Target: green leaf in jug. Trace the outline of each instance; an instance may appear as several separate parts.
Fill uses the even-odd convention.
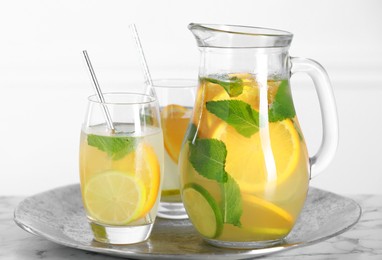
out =
[[[220,183],[225,183],[227,180],[227,174],[225,170],[225,163],[227,152],[225,144],[223,142],[216,139],[197,139],[193,142],[190,142],[190,153],[189,160],[192,165],[197,172],[204,177],[213,180],[215,180]]]
[[[270,107],[269,112],[269,120],[270,122],[274,122],[281,121],[288,118],[292,118],[296,115],[295,111],[291,94],[288,82],[288,80],[283,80],[280,85],[277,92],[274,100]]]
[[[243,211],[242,206],[242,202],[240,188],[238,184],[236,182],[232,177],[228,175],[228,177],[227,181],[223,186],[223,199],[222,203],[223,218],[224,223],[227,223],[232,224],[236,226],[241,226],[241,224],[240,219]]]
[[[231,77],[227,75],[220,76],[219,74],[218,78],[214,78],[210,77],[204,78],[206,81],[212,83],[217,84],[223,87],[230,97],[236,97],[243,93],[243,80],[235,76]]]
[[[236,129],[237,132],[244,136],[248,138],[258,131],[259,127],[259,113],[250,106],[249,104],[239,100],[222,100],[218,101],[212,101],[206,102],[206,107],[209,112],[215,115]]]

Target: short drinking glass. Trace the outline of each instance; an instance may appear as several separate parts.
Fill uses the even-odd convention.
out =
[[[141,242],[147,239],[151,232],[156,216],[160,195],[163,167],[163,140],[159,117],[159,107],[156,99],[148,95],[133,93],[104,93],[105,103],[100,103],[95,95],[88,97],[88,108],[81,132],[80,151],[80,179],[83,203],[95,240],[106,243],[117,244],[128,244]]]

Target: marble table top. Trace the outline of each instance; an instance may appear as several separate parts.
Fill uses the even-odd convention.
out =
[[[298,248],[260,258],[261,259],[303,260],[334,259],[369,259],[373,260],[382,259],[382,195],[354,195],[349,197],[360,203],[363,213],[359,222],[351,229],[340,235],[314,245]],[[119,258],[83,251],[58,245],[43,238],[35,236],[26,232],[17,226],[13,220],[13,210],[23,198],[21,197],[0,197],[0,259],[4,260],[25,259],[35,260],[36,259],[50,259],[54,260],[65,259],[81,259],[85,260],[102,259],[121,259]]]

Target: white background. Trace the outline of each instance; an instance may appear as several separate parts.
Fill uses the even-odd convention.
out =
[[[291,56],[309,57],[319,61],[326,69],[331,77],[337,102],[340,122],[340,141],[338,151],[331,165],[320,175],[312,181],[312,185],[342,194],[369,193],[382,193],[382,101],[382,1],[376,0],[307,1],[301,0],[286,1],[278,0],[258,1],[254,0],[216,1],[200,0],[188,1],[68,0],[64,1],[46,0],[0,0],[0,195],[28,195],[64,185],[78,182],[78,153],[79,133],[86,106],[86,97],[93,93],[80,51],[88,49],[104,91],[127,89],[131,85],[142,81],[142,75],[132,42],[128,25],[136,23],[153,78],[168,77],[197,77],[199,54],[194,40],[186,26],[191,22],[237,24],[276,28],[294,32],[294,38],[290,52]],[[311,156],[317,149],[321,139],[320,113],[313,86],[307,76],[297,75],[292,78],[292,89],[298,114]]]

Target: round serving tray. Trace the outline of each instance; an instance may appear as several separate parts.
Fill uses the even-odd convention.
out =
[[[310,188],[305,206],[293,230],[286,238],[283,243],[276,246],[261,249],[247,250],[242,250],[218,248],[207,244],[196,232],[188,220],[169,220],[157,218],[149,240],[137,244],[120,246],[104,244],[94,241],[82,204],[79,184],[76,184],[55,189],[29,197],[22,201],[15,210],[14,220],[20,227],[29,232],[65,246],[105,254],[127,258],[142,259],[243,259],[256,257],[298,247],[305,246],[322,241],[346,231],[358,221],[361,215],[361,208],[356,202],[348,198],[315,188]]]

